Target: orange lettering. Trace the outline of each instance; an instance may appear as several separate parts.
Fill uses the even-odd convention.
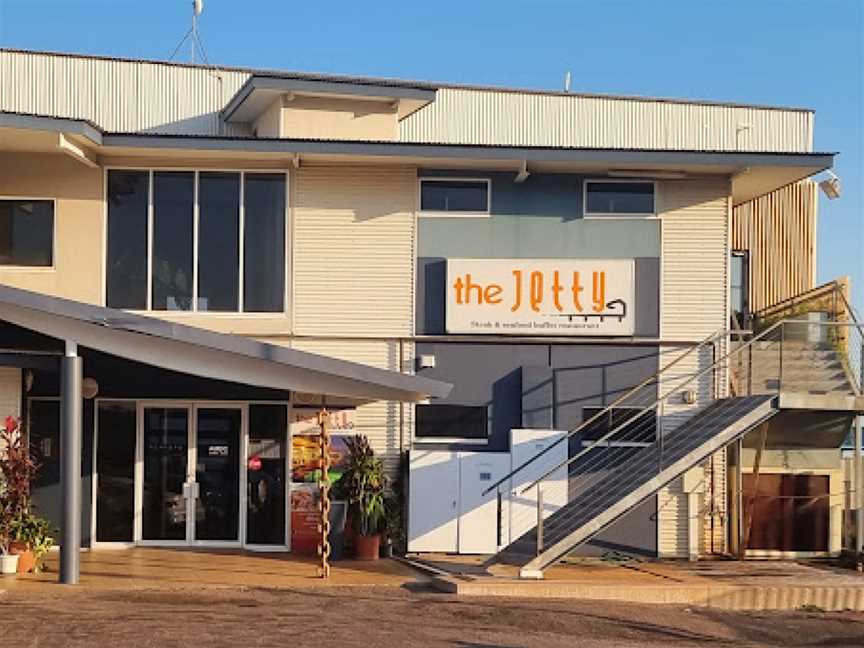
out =
[[[598,313],[603,311],[606,305],[605,294],[605,271],[597,272],[593,272],[593,310]]]
[[[535,271],[530,274],[530,306],[533,311],[538,312],[540,311],[539,305],[543,302],[543,272]]]
[[[583,309],[580,300],[580,293],[584,290],[580,282],[580,272],[573,272],[573,279],[572,290],[574,306],[577,312],[581,312]]]
[[[501,303],[502,299],[500,296],[503,290],[501,286],[497,284],[491,284],[486,287],[484,292],[484,296],[486,303],[493,304],[497,304]]]
[[[563,310],[560,300],[560,294],[563,290],[563,286],[561,285],[559,271],[553,271],[553,279],[552,288],[554,306],[559,312]]]
[[[513,270],[512,272],[515,282],[515,300],[511,308],[511,312],[516,312],[521,306],[521,286],[522,270]]]

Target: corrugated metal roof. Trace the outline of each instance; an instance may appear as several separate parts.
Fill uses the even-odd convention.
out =
[[[161,65],[183,68],[206,69],[228,72],[234,72],[289,79],[317,80],[338,83],[367,84],[388,87],[400,87],[427,90],[446,88],[521,94],[608,99],[632,101],[752,108],[772,110],[814,112],[813,108],[770,105],[699,99],[691,99],[634,95],[620,95],[604,93],[580,93],[557,90],[513,87],[478,84],[464,84],[372,76],[309,72],[223,65],[207,65],[152,59],[140,59],[43,50],[34,50],[10,48],[0,48],[0,52],[42,55],[83,59]]]

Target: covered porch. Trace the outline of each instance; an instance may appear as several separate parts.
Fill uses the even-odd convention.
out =
[[[430,380],[157,319],[0,285],[0,365],[18,370],[20,409],[25,429],[43,464],[42,483],[33,485],[38,513],[51,518],[60,529],[58,570],[61,582],[78,583],[81,573],[79,547],[180,547],[205,561],[217,555],[193,551],[255,548],[278,557],[292,548],[293,479],[291,416],[295,396],[316,410],[349,408],[376,400],[411,402],[447,394],[450,385]],[[117,561],[134,560],[135,553],[116,552]]]

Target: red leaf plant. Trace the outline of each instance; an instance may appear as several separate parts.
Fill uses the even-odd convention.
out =
[[[35,476],[39,466],[32,457],[24,434],[20,433],[20,420],[9,415],[0,431],[0,550],[4,554],[8,553],[11,540],[13,521],[30,512],[30,485]]]

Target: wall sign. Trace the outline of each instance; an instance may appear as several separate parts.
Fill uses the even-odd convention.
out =
[[[506,335],[558,335],[629,336],[635,332],[635,265],[633,259],[585,259],[581,260],[525,259],[447,259],[446,329],[448,333],[468,333]]]

